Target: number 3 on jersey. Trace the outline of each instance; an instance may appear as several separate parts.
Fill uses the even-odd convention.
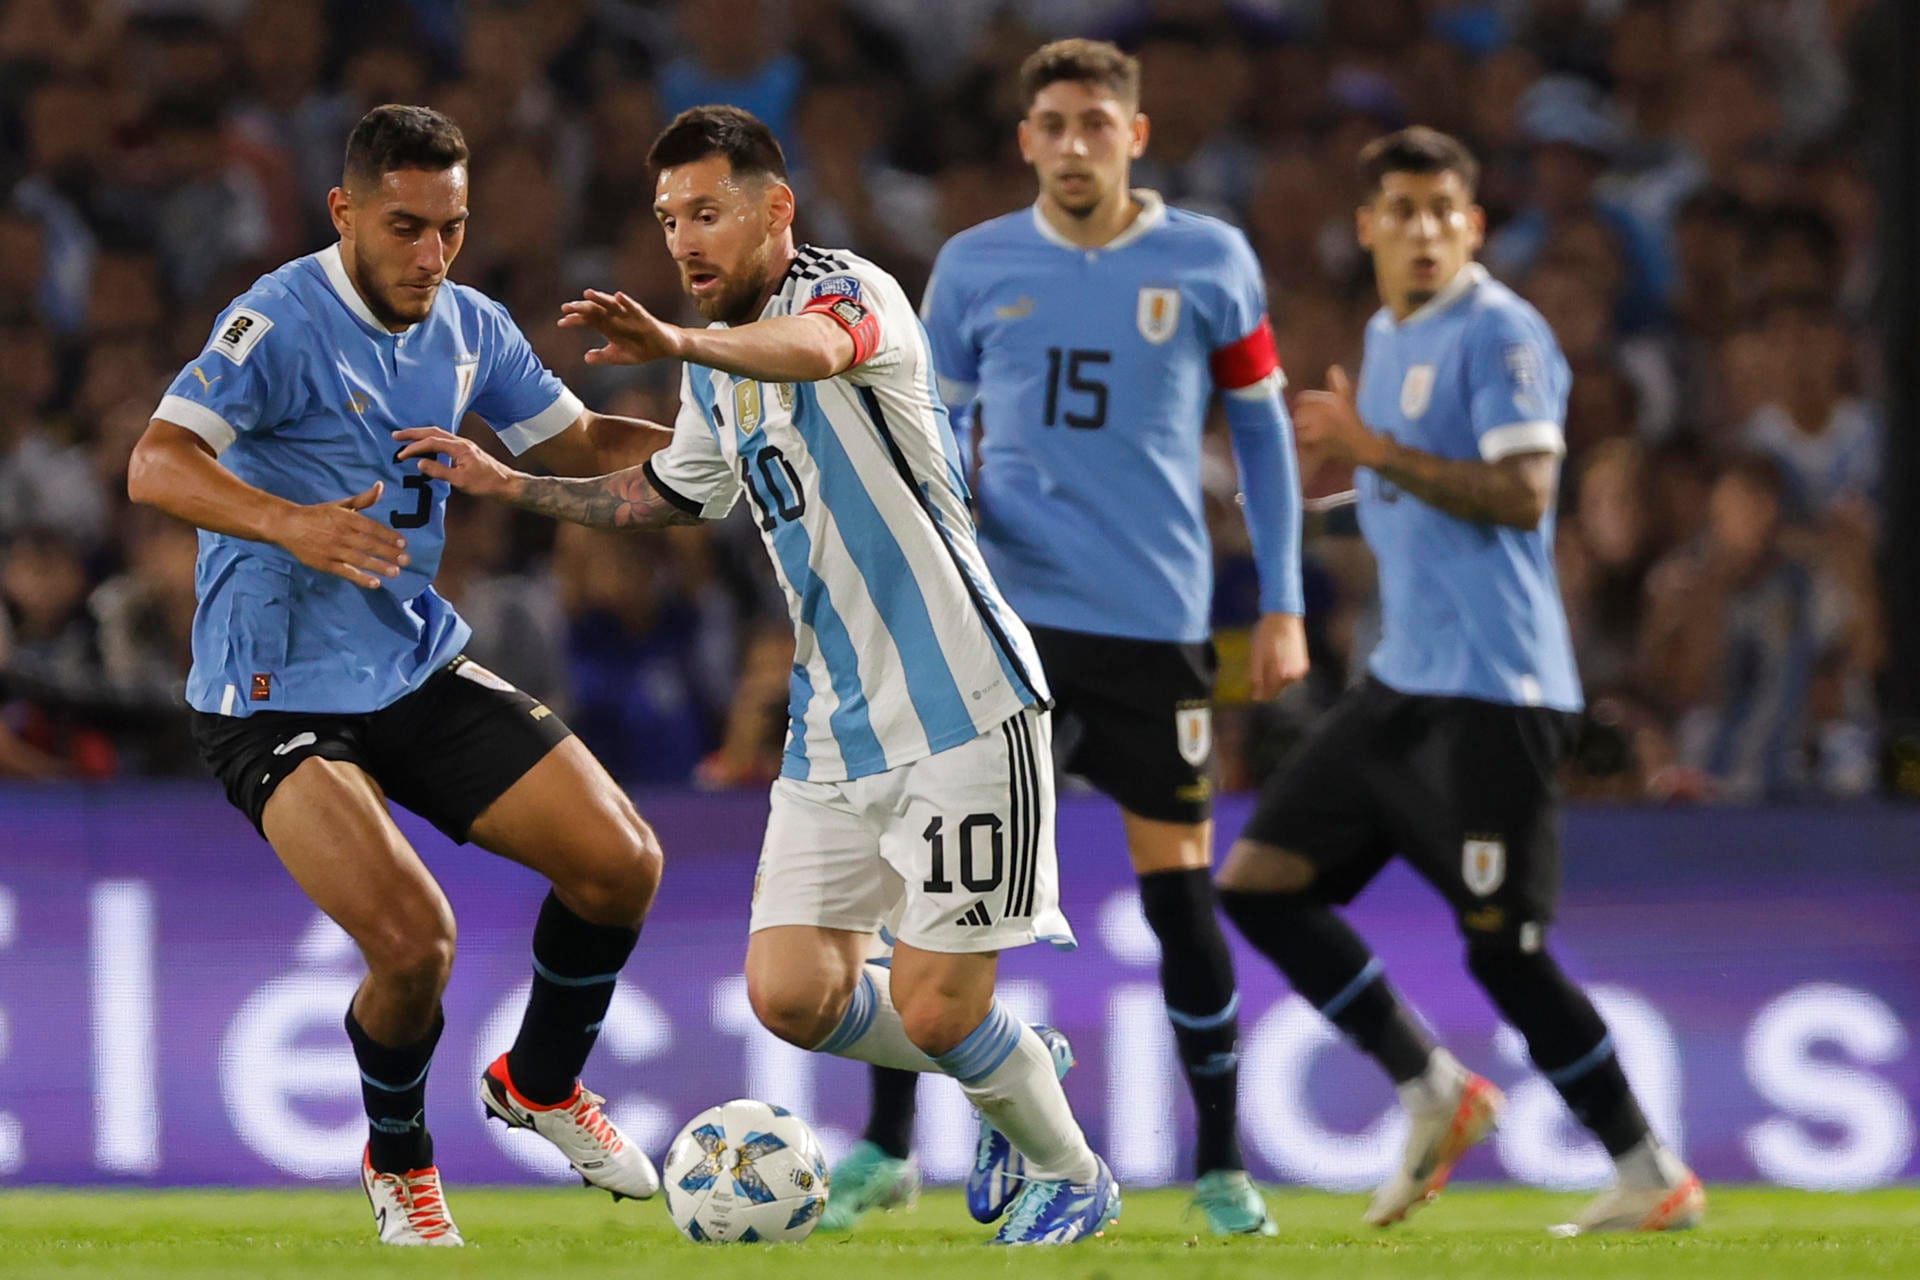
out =
[[[797,473],[778,448],[770,445],[757,449],[751,459],[743,453],[738,460],[742,482],[760,516],[760,528],[770,533],[780,521],[798,520],[806,511],[806,501]]]

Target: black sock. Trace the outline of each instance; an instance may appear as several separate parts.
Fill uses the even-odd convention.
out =
[[[1651,1130],[1620,1065],[1610,1034],[1587,996],[1565,976],[1550,954],[1494,943],[1470,942],[1467,953],[1468,968],[1505,1017],[1527,1040],[1532,1061],[1563,1098],[1575,1117],[1601,1141],[1610,1155],[1619,1156],[1646,1138]]]
[[[1353,930],[1324,903],[1300,894],[1244,892],[1224,889],[1218,893],[1223,910],[1253,946],[1273,961],[1297,992],[1317,1008],[1359,1048],[1377,1061],[1397,1085],[1424,1074],[1435,1044],[1386,978],[1382,965]]]
[[[916,1113],[916,1098],[919,1073],[875,1066],[870,1069],[871,1087],[870,1115],[863,1137],[894,1159],[905,1159],[911,1154]]]
[[[638,940],[638,929],[593,924],[574,914],[550,891],[542,906],[533,937],[534,982],[518,1036],[508,1054],[508,1072],[516,1091],[533,1103],[549,1105],[564,1101],[572,1094],[579,1074],[597,1038],[621,969]]]
[[[1238,1040],[1237,997],[1230,953],[1214,910],[1214,897],[1209,874],[1204,868],[1153,873],[1139,877],[1142,909],[1161,946],[1160,977],[1181,1063],[1195,1103],[1197,1123],[1196,1174],[1245,1168],[1237,1137]]]
[[[433,1165],[433,1142],[424,1118],[426,1081],[432,1055],[444,1027],[444,1016],[436,1009],[433,1027],[424,1037],[407,1046],[388,1046],[375,1041],[357,1021],[350,1006],[344,1022],[361,1075],[363,1103],[369,1122],[369,1159],[377,1172],[402,1174]]]

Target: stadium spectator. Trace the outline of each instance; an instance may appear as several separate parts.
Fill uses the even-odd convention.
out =
[[[677,371],[581,365],[579,340],[546,322],[580,284],[612,279],[660,316],[688,318],[654,221],[643,151],[667,112],[697,100],[731,99],[771,120],[792,151],[812,239],[845,244],[912,282],[947,236],[1032,201],[1031,180],[1007,144],[1022,56],[1054,34],[1113,35],[1147,58],[1154,130],[1139,179],[1245,228],[1266,268],[1280,354],[1301,385],[1355,357],[1373,283],[1352,242],[1350,155],[1371,138],[1412,119],[1460,132],[1481,157],[1494,260],[1550,321],[1574,369],[1560,565],[1598,716],[1611,715],[1624,768],[1597,785],[1611,797],[1671,786],[1702,714],[1726,719],[1732,687],[1714,683],[1679,703],[1635,663],[1608,704],[1625,637],[1661,620],[1654,595],[1630,587],[1647,565],[1699,564],[1717,477],[1758,449],[1784,473],[1779,555],[1808,576],[1814,644],[1796,766],[1805,786],[1844,792],[1862,785],[1885,637],[1875,576],[1882,427],[1872,348],[1879,214],[1864,152],[1877,40],[1868,2],[1394,0],[1384,4],[1210,0],[953,0],[799,0],[791,5],[692,0],[647,5],[471,0],[379,6],[318,0],[5,0],[0,13],[0,330],[0,547],[47,527],[81,551],[82,595],[166,559],[167,534],[125,513],[124,461],[159,375],[196,354],[219,305],[277,262],[333,241],[321,209],[352,121],[381,100],[424,101],[450,111],[476,146],[471,237],[460,278],[497,291],[543,358],[596,405],[668,421]],[[662,654],[648,688],[694,710],[673,770],[717,749],[707,780],[756,779],[766,754],[784,625],[752,539],[726,525],[652,551],[659,614],[638,629]],[[1350,539],[1318,537],[1306,546],[1319,677],[1302,697],[1321,705],[1373,635],[1372,568]],[[545,540],[514,527],[470,567],[473,601],[533,633],[561,625]],[[100,701],[69,703],[135,771],[163,762],[125,712]],[[1221,717],[1222,782],[1254,781],[1271,738],[1263,710],[1248,729]],[[1221,618],[1236,616],[1235,504],[1217,499]],[[564,642],[526,639],[528,669],[564,667]],[[636,651],[631,636],[593,651],[602,678]],[[54,767],[0,741],[0,772]],[[33,655],[16,644],[0,681]]]

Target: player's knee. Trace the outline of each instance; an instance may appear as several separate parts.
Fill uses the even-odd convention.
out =
[[[757,973],[750,969],[748,975],[749,1001],[758,1022],[775,1036],[797,1046],[810,1049],[827,1040],[838,1026],[852,994],[851,985],[841,990],[813,975]]]
[[[1491,928],[1477,928],[1470,916],[1461,922],[1466,942],[1465,961],[1468,971],[1483,988],[1497,997],[1517,984],[1526,984],[1551,964],[1543,949],[1543,927],[1535,923],[1505,924]]]
[[[381,926],[358,940],[370,974],[380,981],[414,991],[437,994],[444,989],[453,966],[456,938],[453,920],[447,912],[395,912]]]
[[[1241,838],[1235,842],[1217,880],[1218,887],[1223,890],[1247,894],[1301,894],[1310,889],[1315,882],[1316,870],[1312,862],[1302,855],[1280,847]]]
[[[973,1006],[966,1001],[938,992],[913,998],[899,1007],[903,1030],[909,1041],[931,1058],[947,1053],[961,1045],[986,1018],[987,1011]]]
[[[635,815],[629,825],[623,826],[594,860],[591,871],[565,890],[571,908],[585,919],[597,924],[638,927],[645,919],[661,881],[664,859],[656,834]]]

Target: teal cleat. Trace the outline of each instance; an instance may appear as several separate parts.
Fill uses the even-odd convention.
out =
[[[1254,1235],[1270,1237],[1277,1235],[1279,1229],[1268,1214],[1262,1194],[1246,1172],[1241,1170],[1215,1170],[1201,1176],[1196,1183],[1194,1204],[1205,1213],[1211,1233],[1215,1235]]]
[[[817,1229],[823,1232],[849,1232],[861,1216],[870,1210],[910,1209],[916,1204],[922,1185],[922,1175],[914,1158],[901,1159],[889,1156],[870,1141],[859,1141],[830,1173],[828,1201]]]

